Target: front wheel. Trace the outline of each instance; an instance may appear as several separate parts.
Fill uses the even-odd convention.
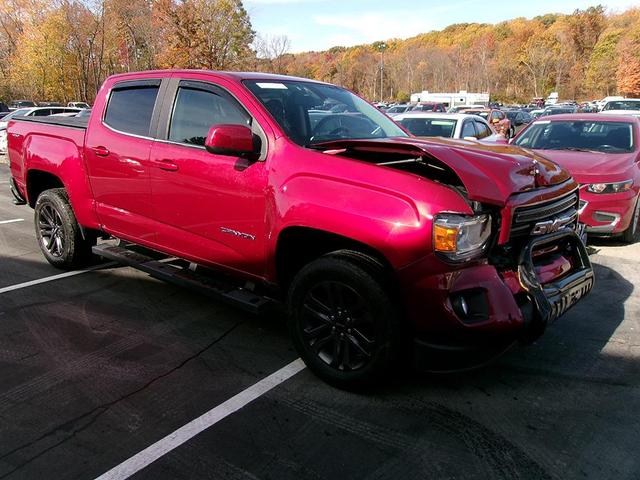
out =
[[[640,199],[637,199],[630,224],[628,228],[623,232],[622,236],[622,240],[627,243],[634,243],[640,240]]]
[[[83,238],[81,230],[69,201],[66,191],[61,188],[45,190],[37,199],[34,214],[36,235],[41,251],[50,264],[60,269],[73,269],[88,263],[92,256],[91,247],[95,242],[95,236],[90,234],[90,238]]]
[[[398,312],[380,269],[375,268],[376,261],[362,256],[333,254],[325,256],[308,264],[296,276],[291,286],[288,299],[289,315],[289,330],[294,344],[299,354],[311,371],[326,382],[339,388],[355,390],[370,386],[390,372],[397,353],[398,323]]]

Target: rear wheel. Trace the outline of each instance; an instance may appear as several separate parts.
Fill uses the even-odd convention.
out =
[[[301,357],[312,372],[328,383],[340,388],[354,390],[369,386],[381,379],[390,371],[397,352],[398,336],[398,312],[388,288],[386,288],[382,270],[374,267],[380,263],[366,255],[330,254],[312,262],[303,268],[294,279],[289,292],[289,328],[293,343]]]
[[[34,216],[36,234],[41,251],[50,264],[60,269],[72,269],[87,264],[92,257],[91,248],[96,242],[95,235],[91,234],[88,238],[83,238],[81,230],[68,199],[66,191],[61,188],[45,190],[38,198],[36,202]]]
[[[634,243],[640,240],[640,199],[636,199],[636,203],[630,224],[628,228],[623,232],[622,236],[622,240],[627,243]]]

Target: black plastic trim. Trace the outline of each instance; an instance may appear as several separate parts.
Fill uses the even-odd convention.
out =
[[[535,307],[535,314],[525,329],[523,341],[530,342],[538,338],[544,331],[547,325],[563,314],[592,289],[595,280],[592,266],[585,245],[573,230],[565,230],[563,231],[532,239],[525,247],[520,254],[518,267],[520,282],[530,295]],[[574,271],[556,281],[541,285],[537,277],[533,260],[533,253],[535,249],[561,241],[568,241],[573,250]]]

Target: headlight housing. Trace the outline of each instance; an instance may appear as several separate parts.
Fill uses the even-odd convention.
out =
[[[626,180],[626,181],[611,183],[599,183],[589,184],[586,189],[588,192],[596,194],[618,193],[630,190],[633,184],[633,180]]]
[[[491,216],[486,214],[470,216],[458,214],[439,214],[434,218],[433,241],[435,251],[454,261],[468,260],[479,256],[485,251],[491,235]]]

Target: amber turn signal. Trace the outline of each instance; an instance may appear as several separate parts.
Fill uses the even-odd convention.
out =
[[[436,251],[445,252],[455,252],[457,249],[457,241],[458,229],[443,226],[436,224],[434,226],[434,246]]]

